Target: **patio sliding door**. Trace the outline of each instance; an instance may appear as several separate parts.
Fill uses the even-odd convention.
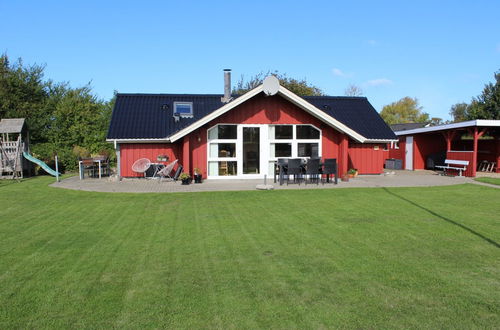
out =
[[[250,127],[242,127],[242,162],[243,174],[260,174],[260,127],[256,126]]]

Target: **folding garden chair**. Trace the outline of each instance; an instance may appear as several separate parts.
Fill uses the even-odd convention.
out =
[[[159,182],[161,182],[162,178],[169,178],[173,180],[175,179],[171,176],[171,173],[176,164],[177,164],[178,160],[177,159],[172,162],[159,171],[158,172],[157,174],[160,178]]]

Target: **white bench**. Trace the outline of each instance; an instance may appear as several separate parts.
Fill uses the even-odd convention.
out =
[[[444,174],[446,175],[446,170],[450,169],[459,171],[459,176],[462,176],[462,171],[466,171],[468,164],[469,166],[469,161],[462,160],[458,160],[446,159],[445,161],[445,165],[443,166],[437,166],[435,167],[443,169]]]

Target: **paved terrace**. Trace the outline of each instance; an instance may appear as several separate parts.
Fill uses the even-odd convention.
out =
[[[124,179],[118,182],[110,178],[96,179],[89,179],[79,180],[78,176],[65,179],[60,182],[50,185],[56,187],[77,190],[104,192],[160,193],[165,192],[189,192],[212,191],[229,191],[256,190],[256,185],[263,184],[263,180],[235,180],[231,179],[219,180],[206,180],[201,184],[181,185],[181,182],[164,181],[160,182],[154,179]],[[299,184],[290,183],[287,187],[286,183],[281,186],[278,183],[274,184],[272,178],[266,182],[274,186],[274,190],[287,189],[332,189],[366,187],[406,187],[451,185],[467,183],[478,183],[470,178],[441,176],[431,171],[394,171],[380,175],[362,175],[345,182],[339,181],[337,185],[332,183],[324,184]]]

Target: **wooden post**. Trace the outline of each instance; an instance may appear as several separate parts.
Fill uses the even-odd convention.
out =
[[[474,129],[469,131],[473,136],[473,162],[472,167],[473,165],[472,172],[472,176],[475,177],[476,175],[477,168],[477,164],[478,158],[477,160],[478,150],[478,139],[486,133],[486,128],[480,131],[479,132],[477,127],[474,127]]]
[[[444,136],[446,143],[446,150],[447,152],[451,151],[451,145],[455,135],[456,135],[456,131],[452,130],[444,132],[441,134]]]
[[[339,161],[338,168],[339,176],[341,177],[347,173],[348,169],[348,138],[345,134],[341,134],[341,139],[339,145]]]
[[[190,146],[189,135],[185,136],[184,135],[183,141],[182,156],[182,160],[183,170],[184,172],[189,174],[190,172]]]

